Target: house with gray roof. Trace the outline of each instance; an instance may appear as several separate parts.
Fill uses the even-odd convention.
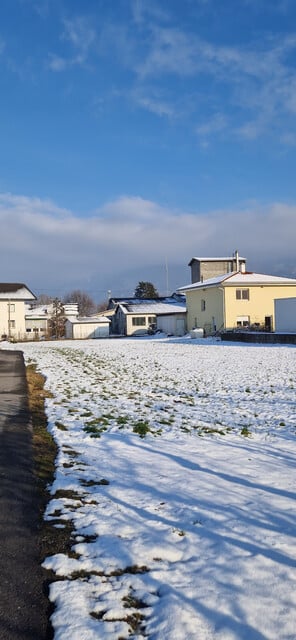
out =
[[[111,298],[109,302],[109,309],[114,309],[114,314],[112,318],[111,332],[114,334],[130,336],[144,335],[152,331],[158,330],[171,335],[180,336],[186,334],[186,299],[184,295],[178,294],[174,294],[169,296],[150,299],[134,298]]]

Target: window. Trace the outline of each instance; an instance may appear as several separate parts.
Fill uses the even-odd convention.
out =
[[[15,312],[15,305],[14,303],[10,303],[9,306],[9,311],[11,312]]]
[[[31,332],[31,328],[27,328],[26,331],[26,332],[30,333],[28,332]]]
[[[14,329],[15,327],[15,320],[10,320],[9,322],[10,328]]]
[[[132,325],[135,326],[145,326],[146,324],[146,318],[144,317],[133,317],[132,320]]]
[[[236,289],[236,299],[239,300],[249,300],[249,289]]]
[[[155,323],[155,319],[156,320],[155,316],[152,316],[148,317],[148,323],[149,325]]]
[[[205,311],[206,309],[206,302],[203,298],[201,301],[201,311]]]
[[[250,323],[250,319],[249,316],[237,316],[236,321],[236,326],[239,328],[248,328]]]

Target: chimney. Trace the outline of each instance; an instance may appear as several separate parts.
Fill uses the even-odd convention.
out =
[[[234,256],[235,260],[236,271],[238,272],[240,270],[239,259],[239,255],[238,250],[235,250]]]

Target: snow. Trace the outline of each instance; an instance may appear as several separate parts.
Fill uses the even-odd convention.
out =
[[[295,491],[296,471],[295,346],[225,344],[213,339],[199,340],[146,337],[119,340],[21,344],[27,362],[34,360],[47,378],[46,386],[54,395],[46,401],[49,427],[59,447],[55,476],[45,517],[59,527],[69,520],[73,528],[73,545],[71,557],[61,553],[45,559],[44,566],[53,570],[59,579],[50,585],[50,598],[55,607],[52,619],[56,640],[128,639],[180,640],[291,640],[296,638],[296,596]]]
[[[178,291],[183,292],[198,289],[203,289],[206,287],[214,286],[225,283],[225,286],[232,285],[240,285],[247,286],[264,284],[269,285],[289,285],[296,286],[296,279],[268,275],[264,274],[249,272],[239,272],[231,272],[210,278],[203,281],[191,284],[178,288]]]

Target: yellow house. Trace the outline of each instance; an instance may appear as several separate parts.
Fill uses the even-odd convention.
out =
[[[285,278],[255,273],[238,271],[222,275],[186,286],[180,288],[179,291],[185,293],[187,304],[187,325],[189,330],[198,327],[203,328],[206,335],[212,334],[217,331],[254,326],[271,332],[276,328],[274,318],[274,299],[291,298],[296,297],[296,279]]]

